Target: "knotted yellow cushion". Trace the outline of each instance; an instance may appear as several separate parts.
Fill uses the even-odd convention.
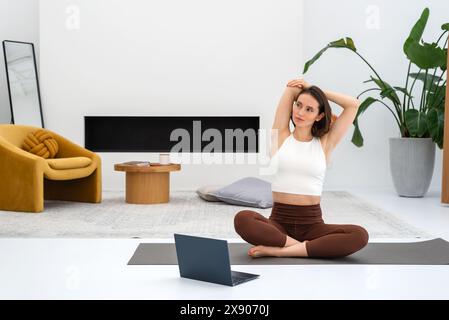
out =
[[[58,151],[58,144],[49,131],[41,129],[34,132],[28,134],[23,143],[22,148],[27,151],[36,155],[42,157],[46,159],[50,158],[54,158]]]

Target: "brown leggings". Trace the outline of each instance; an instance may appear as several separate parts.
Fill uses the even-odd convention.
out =
[[[368,233],[363,227],[356,225],[325,224],[321,216],[321,209],[319,204],[306,206],[301,206],[274,202],[271,215],[268,219],[254,211],[248,210],[244,210],[237,213],[234,219],[234,226],[237,233],[246,241],[254,245],[259,245],[280,247],[284,247],[287,240],[287,235],[301,242],[308,240],[305,244],[308,257],[334,258],[347,256],[365,247],[368,242],[369,237]]]

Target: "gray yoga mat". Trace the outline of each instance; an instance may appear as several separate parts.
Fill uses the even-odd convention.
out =
[[[319,264],[381,264],[404,265],[445,265],[449,264],[449,242],[440,238],[431,240],[418,242],[400,243],[369,243],[366,247],[350,256],[342,258],[334,259],[296,258],[281,258],[269,257],[251,258],[247,253],[251,245],[246,243],[229,243],[230,260],[232,265],[296,265]],[[174,243],[143,243],[139,245],[127,265],[177,265],[176,249]]]

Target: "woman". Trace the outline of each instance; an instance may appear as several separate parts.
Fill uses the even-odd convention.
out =
[[[368,242],[368,233],[364,228],[354,225],[325,224],[322,218],[320,203],[326,168],[331,153],[342,139],[355,119],[360,102],[352,97],[329,91],[324,92],[316,86],[312,86],[303,79],[289,81],[277,108],[273,127],[278,133],[278,140],[271,149],[271,159],[278,161],[278,168],[272,183],[273,206],[269,219],[254,211],[244,210],[237,213],[234,220],[235,230],[244,240],[254,245],[247,253],[253,257],[269,256],[282,257],[295,257],[334,258],[347,256],[363,248]],[[332,112],[328,100],[340,105],[344,110],[336,120],[332,123]],[[290,133],[289,120],[294,122],[295,130]]]

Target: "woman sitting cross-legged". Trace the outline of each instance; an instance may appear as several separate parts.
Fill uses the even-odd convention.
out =
[[[323,220],[320,203],[326,168],[331,153],[344,136],[356,117],[360,102],[355,98],[338,93],[328,91],[324,92],[316,86],[312,86],[302,79],[290,81],[278,105],[273,125],[273,129],[278,131],[277,138],[271,149],[271,161],[277,161],[277,170],[272,184],[273,206],[269,219],[252,210],[244,210],[237,213],[234,219],[235,231],[246,241],[254,245],[247,253],[253,257],[269,256],[282,257],[301,257],[334,258],[347,256],[365,247],[369,238],[368,232],[362,227],[357,225],[326,224]],[[334,122],[328,99],[345,109]],[[289,120],[293,122],[295,129],[290,133]]]

